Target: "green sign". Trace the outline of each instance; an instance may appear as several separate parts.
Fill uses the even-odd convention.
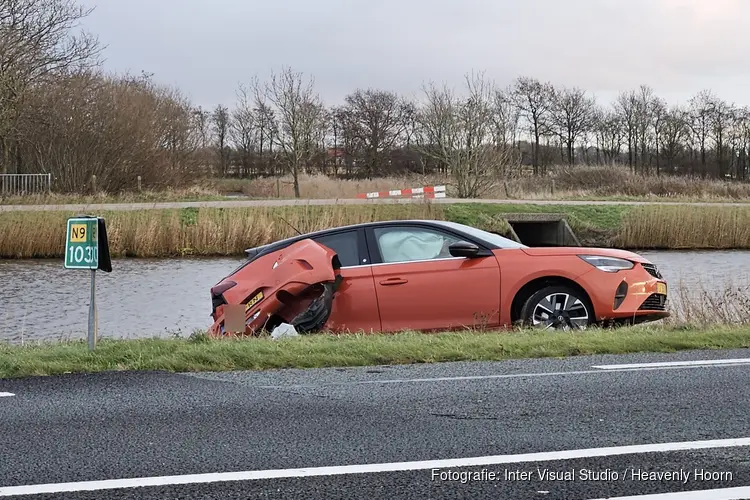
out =
[[[68,219],[67,228],[65,260],[64,267],[70,269],[83,269],[96,270],[99,265],[98,222],[98,218],[94,217],[90,218],[74,218]]]

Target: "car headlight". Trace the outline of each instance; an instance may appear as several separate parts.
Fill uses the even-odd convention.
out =
[[[606,272],[617,272],[621,270],[626,270],[634,268],[634,263],[629,260],[611,257],[591,255],[579,255],[580,258],[600,270]]]

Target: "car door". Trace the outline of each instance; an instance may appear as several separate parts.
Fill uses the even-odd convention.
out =
[[[342,265],[341,274],[344,279],[334,297],[331,314],[326,324],[326,328],[336,331],[363,331],[368,332],[379,331],[381,326],[370,262],[363,229],[355,229],[316,237],[312,239],[336,252]]]
[[[499,325],[500,287],[500,269],[495,256],[468,258],[451,256],[447,249],[449,245],[464,239],[456,235],[439,229],[416,225],[412,226],[395,225],[368,228],[368,245],[374,261],[372,269],[383,331],[398,331],[406,329],[433,330],[465,327],[494,326]]]

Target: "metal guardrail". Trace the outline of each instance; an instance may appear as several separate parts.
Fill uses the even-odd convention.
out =
[[[10,196],[17,195],[40,194],[47,194],[51,193],[51,173],[44,173],[42,174],[0,174],[0,195]]]

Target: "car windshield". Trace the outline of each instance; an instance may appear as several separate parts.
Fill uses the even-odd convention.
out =
[[[494,233],[475,228],[467,225],[457,223],[447,222],[441,222],[441,224],[469,234],[469,235],[496,245],[501,248],[506,249],[529,248],[527,246],[517,242]]]

